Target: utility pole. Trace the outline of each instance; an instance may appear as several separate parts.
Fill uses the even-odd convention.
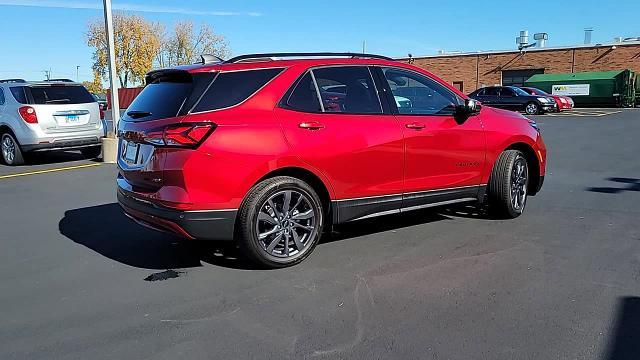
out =
[[[49,70],[43,70],[43,71],[45,75],[46,80],[49,81],[50,79],[50,75],[51,71]]]
[[[105,30],[107,38],[107,48],[109,68],[109,73],[111,100],[111,104],[112,122],[108,129],[107,136],[103,141],[102,157],[104,162],[116,163],[117,157],[117,143],[116,134],[117,124],[120,117],[118,95],[118,85],[116,81],[117,74],[115,56],[115,47],[111,0],[103,0],[105,24]]]
[[[362,52],[363,54],[366,53],[366,40],[363,40],[362,48]]]

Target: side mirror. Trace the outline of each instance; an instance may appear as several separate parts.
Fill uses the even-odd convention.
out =
[[[479,114],[482,106],[480,102],[474,99],[465,99],[463,104],[456,107],[455,117],[459,123],[462,123],[468,119],[469,117],[474,116]]]

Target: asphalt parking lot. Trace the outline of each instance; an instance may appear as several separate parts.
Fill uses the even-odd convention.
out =
[[[115,167],[84,160],[72,153],[39,157],[34,165],[17,168],[0,167],[0,359],[251,359],[256,358],[435,359],[637,359],[640,353],[640,114],[640,110],[624,109],[602,115],[537,116],[549,150],[549,167],[543,191],[529,201],[525,216],[507,222],[480,218],[472,208],[443,208],[401,216],[389,216],[339,227],[305,262],[292,268],[271,271],[253,270],[236,258],[233,249],[184,241],[140,227],[123,216],[116,203],[114,185]]]

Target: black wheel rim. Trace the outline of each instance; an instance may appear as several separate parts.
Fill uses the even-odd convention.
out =
[[[282,190],[272,195],[261,205],[257,216],[255,234],[262,248],[268,255],[283,259],[295,257],[304,252],[308,249],[316,236],[319,223],[319,213],[310,196],[303,191],[293,190]]]
[[[521,212],[525,207],[527,195],[528,175],[528,168],[526,160],[521,157],[517,157],[511,170],[511,203],[515,211]]]

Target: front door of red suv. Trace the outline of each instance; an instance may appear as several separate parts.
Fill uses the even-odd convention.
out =
[[[311,69],[305,73],[283,99],[277,114],[282,123],[286,138],[292,149],[293,154],[326,177],[333,189],[339,214],[336,220],[340,222],[361,218],[373,214],[400,211],[403,177],[403,147],[402,128],[397,119],[389,113],[385,114],[369,69],[365,66],[333,66]]]
[[[397,118],[402,125],[406,149],[404,181],[405,198],[404,207],[416,206],[429,201],[425,198],[433,197],[436,202],[476,193],[485,161],[485,138],[480,117],[472,116],[462,123],[454,117],[455,106],[463,101],[454,92],[433,79],[420,73],[405,69],[387,67],[380,70],[389,85],[388,89],[394,97],[387,97],[397,109]]]

